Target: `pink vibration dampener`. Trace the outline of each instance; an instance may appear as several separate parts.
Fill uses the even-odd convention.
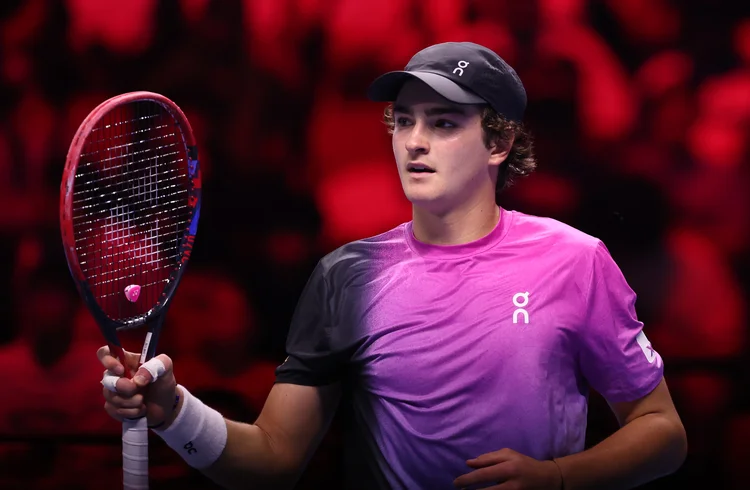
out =
[[[142,288],[138,285],[133,284],[126,287],[124,291],[126,298],[131,302],[136,302],[140,295],[141,289]]]

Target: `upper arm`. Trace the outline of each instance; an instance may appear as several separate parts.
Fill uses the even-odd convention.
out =
[[[339,383],[323,386],[309,386],[285,383],[275,383],[259,417],[254,424],[265,433],[272,451],[280,463],[297,474],[301,473],[307,462],[314,452],[328,429],[339,402],[341,394],[341,389]]]
[[[289,479],[296,478],[302,471],[328,430],[341,396],[341,379],[356,339],[350,323],[339,320],[338,306],[341,302],[341,290],[330,286],[327,277],[331,269],[322,259],[311,275],[298,301],[291,323],[287,340],[287,359],[276,369],[276,381],[254,426],[264,433],[268,448],[273,456],[277,474],[290,474]]]
[[[639,417],[650,414],[657,414],[675,421],[681,424],[680,420],[665,381],[663,377],[655,389],[645,396],[634,401],[620,402],[608,402],[619,423],[622,426],[634,420]]]
[[[652,392],[662,380],[664,369],[663,360],[645,335],[642,322],[638,320],[635,308],[636,296],[602,242],[598,242],[591,258],[588,277],[582,278],[581,287],[584,302],[580,310],[586,312],[575,333],[577,356],[581,372],[591,387],[611,402],[618,402],[636,400]]]

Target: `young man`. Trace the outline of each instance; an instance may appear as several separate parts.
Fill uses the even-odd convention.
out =
[[[455,486],[529,489],[630,488],[677,470],[686,455],[685,432],[664,382],[662,360],[649,343],[634,312],[635,297],[602,242],[556,221],[505,210],[496,204],[496,194],[515,176],[529,173],[534,165],[529,139],[520,124],[526,104],[525,90],[513,69],[491,50],[468,42],[433,45],[414,56],[404,71],[387,73],[372,84],[368,95],[372,100],[394,102],[386,111],[396,163],[405,194],[413,204],[413,220],[379,236],[350,243],[322,258],[309,280],[294,315],[287,343],[288,359],[277,369],[277,381],[258,420],[250,426],[226,420],[175,383],[170,359],[162,354],[134,379],[116,378],[116,394],[105,389],[108,412],[116,418],[146,416],[159,434],[191,464],[226,486],[261,488],[293,485],[339,409],[346,423],[349,488],[437,489]],[[584,451],[588,387],[598,390],[609,402],[622,427],[597,446]],[[124,370],[102,347],[98,356],[115,377]]]

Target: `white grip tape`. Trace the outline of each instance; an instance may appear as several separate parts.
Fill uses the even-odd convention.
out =
[[[199,470],[207,468],[213,464],[221,455],[226,445],[227,437],[227,427],[223,416],[217,411],[205,405],[185,388],[179,385],[183,395],[182,405],[179,413],[173,423],[163,431],[153,430],[191,466]]]
[[[117,392],[116,385],[117,380],[121,377],[105,373],[101,382],[104,387],[113,392]]]
[[[141,418],[136,420],[124,420],[123,425],[122,439],[123,445],[122,449],[123,463],[123,486],[124,490],[148,490],[149,486],[148,471],[148,429],[146,425],[146,418]]]
[[[164,374],[166,370],[165,366],[161,360],[157,358],[153,358],[141,365],[140,367],[145,369],[151,374],[152,378],[151,383],[155,382],[160,376]]]

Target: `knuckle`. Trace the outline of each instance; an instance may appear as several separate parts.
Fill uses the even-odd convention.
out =
[[[143,404],[141,399],[136,398],[137,395],[133,397],[121,397],[118,401],[118,405],[123,408],[138,408]]]
[[[134,399],[136,395],[128,394],[119,394],[118,399],[121,403],[125,403],[132,404]]]
[[[162,363],[164,371],[159,374],[159,380],[163,379],[164,376],[171,373],[173,368],[173,363],[170,357],[165,354],[160,354],[154,358],[158,360]]]
[[[117,381],[116,385],[117,393],[121,395],[130,396],[134,394],[135,390],[130,385],[127,380],[122,378]]]

